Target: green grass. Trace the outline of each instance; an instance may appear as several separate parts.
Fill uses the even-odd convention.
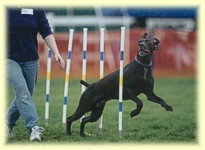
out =
[[[197,143],[197,106],[196,79],[192,78],[164,78],[156,79],[155,84],[155,93],[166,100],[166,102],[173,106],[174,112],[166,112],[160,105],[147,101],[143,94],[138,97],[142,99],[144,106],[140,115],[131,119],[129,113],[135,108],[135,104],[131,101],[125,101],[123,104],[123,131],[122,138],[119,137],[118,132],[118,101],[109,101],[106,105],[104,112],[104,126],[103,133],[99,135],[98,128],[98,123],[87,123],[85,130],[90,136],[83,138],[79,136],[79,121],[74,122],[72,128],[73,136],[65,136],[65,127],[61,124],[62,117],[63,95],[64,83],[64,79],[52,79],[51,84],[50,109],[50,117],[48,126],[44,125],[45,90],[45,79],[40,78],[38,81],[35,89],[34,98],[38,114],[40,119],[40,123],[46,130],[43,134],[43,139],[41,143],[78,144],[87,144],[124,143],[145,144],[149,143],[153,144],[182,143]],[[69,117],[77,107],[81,91],[81,86],[78,80],[70,80],[69,97],[69,102],[67,114]],[[15,139],[8,139],[6,144],[30,144],[29,136],[22,120],[20,119],[17,126],[15,128],[16,135]],[[13,92],[8,86],[8,99],[13,99]]]

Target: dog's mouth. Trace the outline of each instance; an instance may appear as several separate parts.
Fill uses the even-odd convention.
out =
[[[139,50],[139,52],[138,52],[141,57],[142,55],[142,57],[146,55],[150,55],[150,51],[145,49],[143,50]]]
[[[148,40],[147,43],[150,44],[149,46],[148,44],[147,46],[144,42],[144,41],[141,42],[139,42],[138,45],[138,54],[139,52],[140,56],[143,56],[151,53],[149,52],[152,51],[148,49],[151,49],[151,44],[152,43],[148,43],[150,42]]]
[[[137,63],[138,63],[144,66],[151,66],[152,64],[151,60],[150,51],[145,49],[146,50],[139,50],[137,55],[135,59],[136,59]]]

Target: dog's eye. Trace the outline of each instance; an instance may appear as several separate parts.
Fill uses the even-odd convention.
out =
[[[140,49],[143,50],[145,49],[145,46],[144,45],[140,45]]]

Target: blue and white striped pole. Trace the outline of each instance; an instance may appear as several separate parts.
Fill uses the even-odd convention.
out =
[[[64,124],[66,124],[66,119],[67,109],[68,99],[69,101],[68,96],[69,83],[70,73],[71,57],[72,52],[73,36],[74,30],[72,29],[70,29],[69,39],[68,48],[68,54],[67,58],[66,71],[65,78],[64,93],[64,100],[63,107],[62,122]]]
[[[102,79],[104,75],[104,28],[100,28],[100,79]],[[102,133],[103,123],[103,114],[102,114],[99,121],[99,129],[100,133]]]
[[[48,125],[49,115],[49,108],[50,94],[50,85],[51,71],[51,51],[52,50],[48,49],[48,55],[47,62],[47,66],[46,81],[46,94],[45,109],[45,124]]]
[[[122,137],[122,109],[123,93],[123,67],[124,57],[124,53],[125,37],[125,27],[121,27],[121,38],[120,53],[120,66],[119,81],[119,122],[118,120],[119,126],[118,125],[119,129],[118,127],[119,130],[119,136]]]
[[[82,68],[82,80],[86,81],[86,67],[87,53],[87,31],[88,29],[87,28],[83,28],[83,53]],[[86,88],[83,84],[81,87],[81,95],[86,89]],[[80,119],[80,123],[82,120],[83,116],[84,117],[83,115]]]
[[[83,28],[83,55],[82,70],[82,80],[86,81],[86,67],[87,53],[87,28]],[[81,93],[83,93],[85,90],[86,88],[83,84],[82,87]]]

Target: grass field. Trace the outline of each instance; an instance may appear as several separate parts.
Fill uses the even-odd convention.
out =
[[[118,133],[118,101],[111,101],[107,103],[104,112],[104,126],[103,133],[99,135],[98,128],[98,123],[88,123],[85,130],[90,136],[83,138],[79,136],[79,121],[74,122],[72,127],[73,135],[68,138],[65,134],[65,128],[62,124],[62,115],[63,97],[64,79],[52,79],[51,84],[50,109],[50,117],[48,126],[44,125],[45,90],[45,79],[40,78],[37,83],[34,95],[35,104],[40,118],[40,123],[46,130],[43,134],[43,138],[41,143],[76,144],[93,144],[116,143],[153,144],[158,144],[193,143],[193,144],[198,142],[197,137],[197,98],[196,79],[192,78],[160,78],[155,80],[155,90],[156,94],[165,99],[173,108],[175,112],[167,112],[160,106],[151,102],[147,101],[144,95],[139,96],[145,104],[140,115],[131,119],[129,113],[135,108],[135,104],[131,101],[125,101],[123,104],[123,134],[122,138],[119,138]],[[69,117],[77,107],[81,90],[81,86],[78,80],[70,80],[69,100],[68,111],[67,113]],[[20,119],[17,126],[15,128],[16,135],[15,139],[7,140],[7,144],[30,144],[29,137],[26,129],[25,129],[23,121]],[[13,98],[13,92],[8,86],[8,98],[9,100]]]

